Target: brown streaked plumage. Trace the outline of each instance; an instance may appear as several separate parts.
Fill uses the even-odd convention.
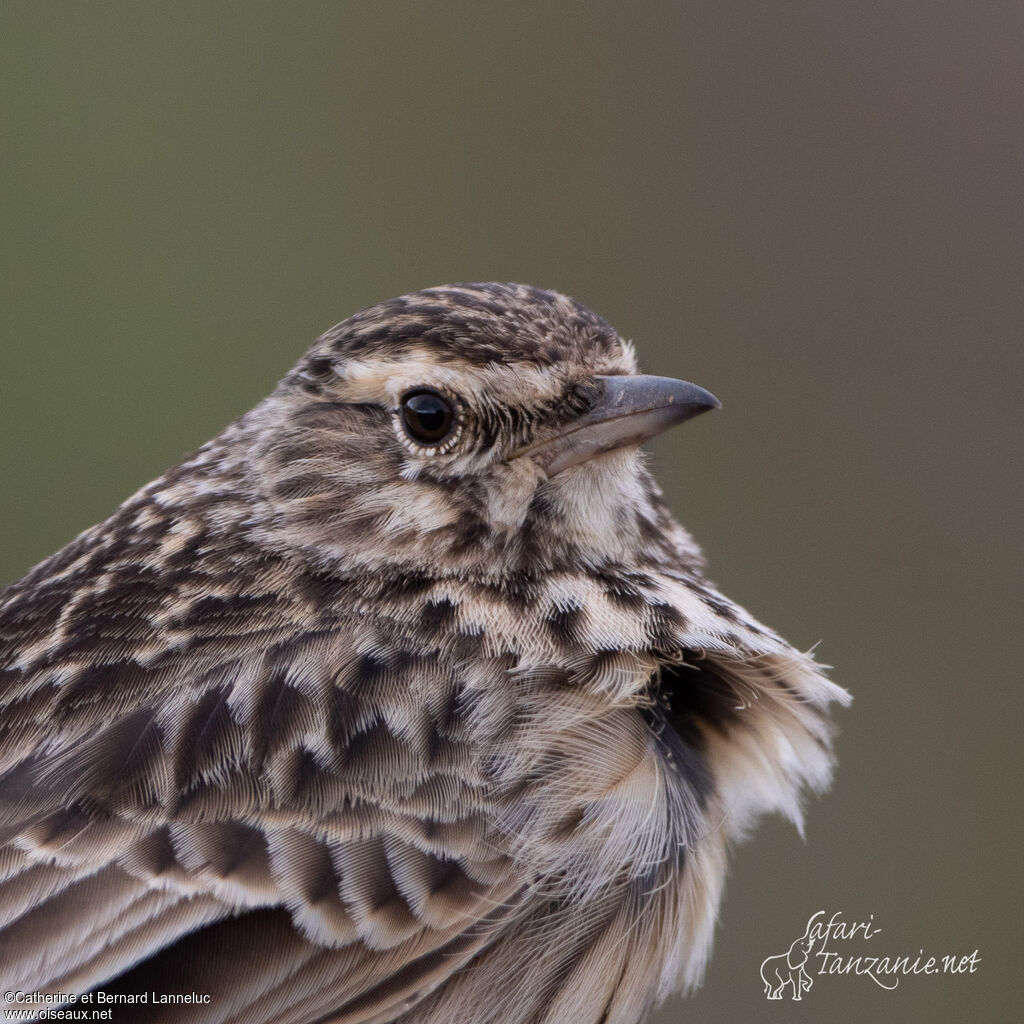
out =
[[[0,595],[0,990],[202,993],[209,1003],[132,1006],[132,1021],[202,1024],[637,1022],[666,994],[697,981],[707,955],[728,844],[768,810],[799,820],[801,791],[827,785],[832,758],[828,703],[848,699],[814,663],[713,589],[693,540],[670,515],[635,443],[712,405],[713,398],[691,385],[637,376],[633,352],[601,318],[567,297],[523,285],[477,284],[426,290],[366,310],[325,333],[267,400]]]

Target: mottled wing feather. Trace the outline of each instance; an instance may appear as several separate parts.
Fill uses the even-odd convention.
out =
[[[150,1008],[148,1020],[304,1022],[337,1012],[337,1020],[360,1021],[413,1004],[494,939],[518,905],[520,885],[480,825],[486,801],[475,786],[449,683],[428,658],[396,657],[386,638],[354,640],[342,602],[297,600],[305,591],[293,568],[266,560],[228,596],[189,567],[155,575],[111,549],[99,534],[3,594],[0,618],[0,989],[74,991],[151,983],[154,989],[210,993],[206,1007]]]

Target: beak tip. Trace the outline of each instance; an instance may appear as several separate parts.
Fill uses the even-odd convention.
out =
[[[688,419],[722,407],[722,403],[715,395],[703,388],[687,382],[678,381],[680,394],[673,394],[669,400],[669,405],[676,405],[680,410],[686,409]]]
[[[705,406],[706,411],[710,411],[722,408],[722,403],[714,394],[704,389],[700,389],[702,393],[698,399],[698,403]]]

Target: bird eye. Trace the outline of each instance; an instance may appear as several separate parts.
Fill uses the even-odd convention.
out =
[[[413,440],[422,445],[433,446],[439,445],[451,435],[456,424],[456,414],[452,403],[447,397],[436,391],[429,389],[417,389],[402,396],[400,409],[402,422],[406,431]]]

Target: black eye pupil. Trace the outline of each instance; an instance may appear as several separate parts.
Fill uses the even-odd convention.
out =
[[[413,439],[421,443],[435,445],[444,440],[452,431],[455,420],[454,410],[449,400],[437,392],[426,390],[410,392],[402,400],[401,407],[402,419],[406,430]]]

